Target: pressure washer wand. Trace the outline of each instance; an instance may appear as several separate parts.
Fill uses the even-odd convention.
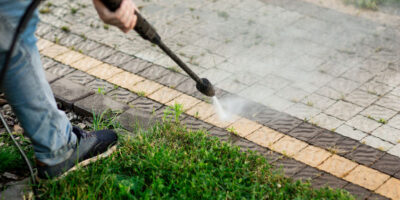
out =
[[[210,96],[215,96],[215,91],[212,85],[208,79],[204,78],[200,78],[167,46],[162,42],[161,38],[154,27],[145,19],[142,16],[139,12],[135,11],[137,17],[137,21],[134,29],[142,38],[151,42],[156,45],[160,48],[180,67],[196,82],[196,87],[199,91],[205,95]],[[102,0],[105,6],[111,11],[117,10],[120,6],[122,0]]]

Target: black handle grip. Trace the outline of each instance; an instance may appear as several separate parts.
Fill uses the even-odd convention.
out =
[[[142,16],[139,12],[135,11],[135,13],[137,17],[137,21],[134,29],[143,39],[148,40],[151,42],[158,45],[161,39],[156,30],[146,19],[142,17]],[[119,8],[122,1],[123,0],[101,0],[106,7],[111,11],[115,11]]]

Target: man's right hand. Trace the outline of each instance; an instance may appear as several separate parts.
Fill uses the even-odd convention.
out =
[[[93,0],[93,3],[97,11],[99,16],[105,23],[116,26],[124,32],[126,33],[133,29],[136,25],[137,17],[135,14],[135,12],[137,9],[135,5],[132,1],[133,0],[122,0],[120,7],[115,12],[111,12],[101,1],[102,0]]]

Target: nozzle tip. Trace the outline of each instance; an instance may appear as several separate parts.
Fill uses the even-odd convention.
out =
[[[198,83],[196,84],[196,88],[202,93],[207,96],[213,97],[214,95],[215,97],[215,91],[212,85],[208,79],[204,78],[201,79],[202,83]]]

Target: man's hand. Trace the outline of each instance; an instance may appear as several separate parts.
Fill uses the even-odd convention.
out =
[[[102,0],[93,0],[94,5],[99,15],[99,16],[105,23],[116,26],[124,32],[126,33],[134,28],[135,24],[136,26],[137,17],[135,14],[136,7],[132,0],[122,0],[120,7],[115,12],[111,12],[101,1]]]

